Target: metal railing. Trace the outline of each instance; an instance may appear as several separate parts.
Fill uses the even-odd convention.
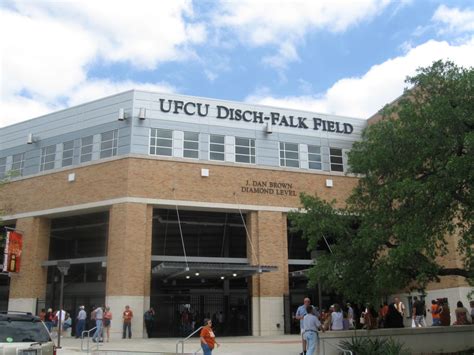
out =
[[[88,354],[90,351],[90,341],[91,337],[90,334],[91,332],[96,330],[97,328],[98,327],[93,327],[92,329],[85,331],[82,332],[81,337],[81,351],[87,351]],[[84,349],[84,337],[86,333],[87,335],[86,349],[85,347]],[[99,342],[97,342],[96,345],[96,350],[100,349],[99,348]]]
[[[328,342],[327,343],[327,344],[334,348],[343,353],[343,355],[353,355],[353,352],[350,350],[341,348],[340,346],[332,344]],[[326,342],[325,339],[321,339],[322,349],[322,354],[324,355],[326,354],[325,350],[325,346]]]
[[[185,338],[181,340],[179,340],[176,344],[176,355],[180,354],[184,354],[184,343],[203,328],[203,326],[201,326]],[[199,349],[195,351],[194,354],[196,354],[201,350]],[[179,346],[181,343],[181,352],[179,352]]]

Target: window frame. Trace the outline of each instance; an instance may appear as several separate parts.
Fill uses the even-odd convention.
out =
[[[237,163],[248,164],[255,164],[256,160],[256,143],[254,138],[236,137],[235,138],[234,149],[235,159],[236,164]],[[237,153],[238,148],[244,149],[248,149],[249,153],[248,154],[242,153]],[[238,140],[243,140],[248,141],[248,145],[237,144]],[[238,161],[237,159],[238,155],[240,157],[248,157],[248,161]]]
[[[40,169],[40,171],[44,171],[51,170],[55,168],[56,153],[57,149],[56,144],[55,144],[47,146],[41,148]],[[47,150],[52,148],[55,150],[51,153],[50,151],[48,154]],[[53,159],[51,161],[50,159],[52,155]]]
[[[118,149],[118,139],[119,133],[118,129],[113,129],[115,130],[108,131],[101,133],[101,140],[100,153],[99,155],[100,159],[103,159],[112,157],[117,155]],[[104,135],[111,133],[112,133],[112,138],[110,139],[104,140]],[[112,146],[109,148],[103,148],[104,144],[108,143],[112,141]],[[109,154],[110,151],[110,156]]]
[[[189,159],[199,159],[200,143],[200,136],[199,132],[184,131],[183,134],[183,157]],[[193,144],[197,143],[197,147],[196,149],[192,148],[186,148],[186,143],[191,143]],[[193,140],[189,139],[186,138],[186,135],[195,135],[197,136],[197,140]],[[196,156],[186,156],[186,153],[196,153]]]
[[[212,161],[225,161],[225,135],[210,134],[209,137],[209,160]],[[222,137],[223,142],[222,143],[218,142],[212,142],[212,137]],[[223,147],[222,148],[222,152],[218,151],[213,151],[212,149],[212,145],[219,146]],[[212,154],[222,154],[222,159],[216,159],[212,158]]]
[[[322,170],[322,159],[321,146],[313,145],[308,145],[308,168],[312,170]],[[311,148],[318,148],[319,152],[319,153],[310,152]],[[311,159],[311,156],[318,156],[319,158],[319,160],[315,160]],[[318,164],[319,166],[319,168],[317,168],[311,167],[311,164]]]
[[[297,143],[283,142],[279,142],[279,155],[280,167],[299,168],[301,167],[300,158],[299,148],[299,144]],[[287,155],[289,153],[296,153],[297,157],[298,158],[288,158]],[[286,147],[290,145],[292,145],[296,146],[296,150],[290,150]],[[297,162],[297,166],[293,166],[288,164],[288,162]]]
[[[61,167],[65,167],[73,165],[74,161],[74,150],[75,142],[74,140],[70,140],[62,143],[62,152],[61,163]],[[65,149],[65,145],[71,143],[72,143],[72,147],[67,149]],[[71,156],[65,157],[65,152],[71,152]],[[70,164],[65,164],[66,159],[67,160],[70,160]]]
[[[81,142],[80,159],[80,163],[84,163],[87,162],[92,161],[93,157],[93,153],[94,137],[93,135],[88,135],[90,136],[81,137]],[[84,144],[84,140],[89,138],[91,139],[91,143],[89,144]],[[88,152],[84,153],[84,149],[90,147],[90,152]],[[86,156],[90,156],[90,159],[84,160],[84,157],[88,157]]]
[[[330,171],[333,172],[344,172],[343,150],[342,148],[330,147],[329,149],[329,153]],[[336,162],[333,162],[333,158],[340,158],[341,162],[340,163]],[[336,155],[331,151],[336,150],[340,151],[340,155]],[[340,166],[341,168],[341,170],[333,169],[333,166]]]
[[[21,152],[23,153],[14,154],[12,157],[12,162],[10,171],[13,177],[22,176],[23,176],[24,165],[25,161],[25,152]],[[14,167],[16,163],[20,163],[20,165],[19,169],[15,169]],[[20,156],[21,158],[19,161],[15,162],[15,157],[17,157]],[[18,174],[16,176],[15,172],[17,172],[18,170]]]
[[[149,155],[158,156],[168,156],[172,157],[173,155],[173,132],[172,130],[157,128],[151,128],[150,130],[149,149],[148,151]],[[158,140],[168,141],[172,142],[170,146],[166,146],[158,145]],[[171,138],[167,137],[161,137],[157,134],[160,132],[167,132],[171,133]],[[164,149],[168,150],[169,149],[170,154],[159,154],[157,153],[158,149]],[[152,144],[152,140],[155,140],[155,144]],[[156,132],[156,136],[152,134]],[[152,148],[154,151],[154,153],[152,153]]]

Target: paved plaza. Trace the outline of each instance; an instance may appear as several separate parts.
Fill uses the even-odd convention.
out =
[[[221,346],[213,351],[213,354],[240,355],[283,355],[298,354],[301,350],[301,343],[299,335],[284,335],[282,336],[256,337],[249,336],[245,337],[225,337],[217,339]],[[114,339],[107,343],[100,344],[99,350],[106,350],[111,354],[115,352],[119,353],[123,352],[138,353],[144,352],[155,353],[163,353],[174,354],[176,350],[176,342],[180,339],[176,338],[155,338],[151,339]],[[81,353],[81,343],[80,339],[68,338],[61,339],[62,349],[57,353],[61,355]],[[193,353],[200,348],[199,338],[196,337],[186,343],[184,350],[185,353]],[[91,348],[96,349],[95,344],[91,342]]]

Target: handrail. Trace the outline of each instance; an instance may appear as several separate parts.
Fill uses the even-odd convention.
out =
[[[179,340],[176,344],[176,355],[180,354],[179,353],[179,344],[181,344],[181,354],[184,354],[184,343],[190,338],[204,327],[205,326],[201,326],[185,338],[181,340]]]
[[[340,346],[332,344],[328,342],[327,344],[338,350],[343,352],[343,354],[353,355],[353,352],[350,350],[341,348]],[[321,339],[321,341],[323,345],[323,349],[322,354],[325,355],[325,346],[326,342],[324,341],[327,339]]]
[[[88,354],[90,350],[90,348],[89,350],[90,344],[90,334],[91,332],[96,330],[97,328],[98,327],[94,327],[89,330],[86,330],[82,332],[81,337],[81,351],[87,351]],[[87,347],[85,350],[83,346],[84,343],[84,334],[87,334]],[[97,349],[96,349],[97,351],[99,347],[99,343],[97,341]]]

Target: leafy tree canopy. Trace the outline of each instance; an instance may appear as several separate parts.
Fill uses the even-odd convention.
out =
[[[382,119],[366,128],[360,142],[355,143],[348,157],[351,172],[360,176],[359,183],[346,202],[346,207],[337,209],[334,204],[312,196],[302,195],[301,200],[306,213],[292,213],[290,217],[294,227],[303,231],[303,237],[308,239],[308,247],[312,249],[329,239],[331,252],[322,255],[310,273],[310,283],[320,282],[350,299],[363,302],[407,288],[423,289],[427,283],[445,275],[463,276],[473,283],[474,248],[473,217],[474,143],[474,68],[461,68],[450,62],[439,61],[426,68],[419,69],[416,75],[405,80],[410,86],[401,98],[381,111]],[[448,251],[448,247],[461,255],[462,265],[439,263]]]

